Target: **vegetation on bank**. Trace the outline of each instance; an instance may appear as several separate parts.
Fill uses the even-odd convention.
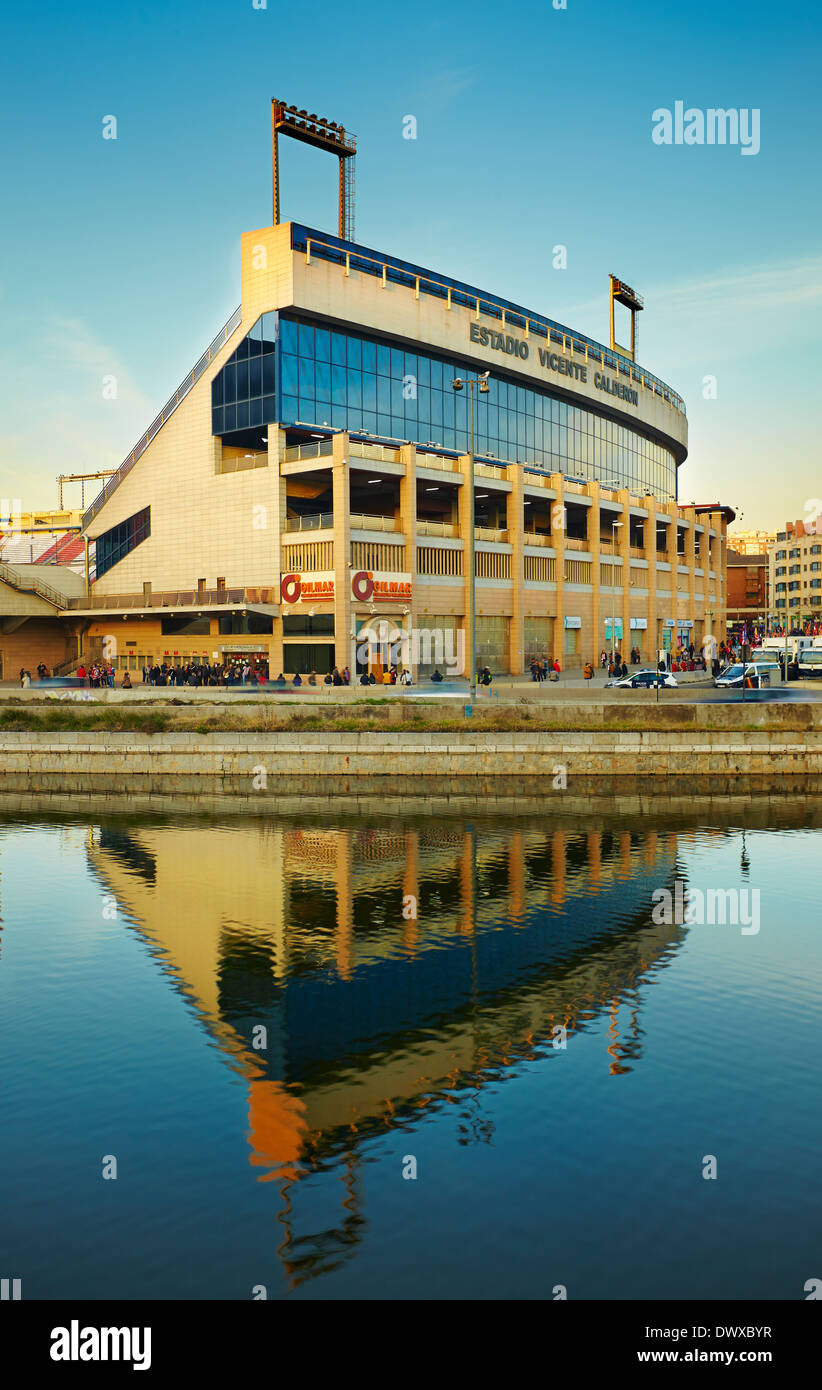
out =
[[[541,708],[526,704],[475,708],[472,718],[465,715],[462,706],[433,706],[388,700],[304,708],[294,711],[279,705],[260,705],[239,709],[213,708],[208,712],[194,705],[144,704],[139,706],[17,702],[12,699],[0,707],[0,732],[69,733],[94,732],[156,734],[167,732],[196,733],[206,736],[227,733],[406,731],[419,732],[578,732],[611,731],[615,732],[696,730],[695,705],[644,706],[640,710],[614,704],[587,711],[556,706]],[[811,712],[807,705],[768,706],[767,727],[801,731],[814,727]],[[728,728],[727,705],[715,707],[718,715],[706,727]],[[762,727],[747,720],[744,724],[733,723],[734,730],[755,730]]]

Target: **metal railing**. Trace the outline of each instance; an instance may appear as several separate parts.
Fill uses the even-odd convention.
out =
[[[287,447],[284,454],[284,462],[293,462],[322,457],[330,457],[333,453],[333,440],[329,438],[307,444],[296,445]]]
[[[417,535],[447,538],[457,538],[459,534],[458,528],[455,524],[425,520],[417,520]]]
[[[416,456],[419,465],[444,471],[455,472],[460,472],[458,461],[454,458],[425,450],[417,449]]]
[[[509,531],[502,529],[475,526],[475,539],[489,542],[508,543],[509,539]]]
[[[358,457],[379,461],[400,462],[400,449],[395,447],[369,443],[356,440],[349,440],[349,454]]]
[[[71,603],[64,594],[35,576],[23,575],[14,567],[4,562],[0,562],[0,579],[20,592],[34,593],[61,609],[66,609]]]
[[[211,343],[141,438],[124,460],[83,516],[81,525],[84,531],[99,511],[188,393],[241,322],[243,306],[239,306],[225,323]]]
[[[475,463],[474,471],[476,475],[493,478],[502,479],[507,479],[507,468],[503,465],[491,465],[479,463]]]
[[[552,547],[554,543],[553,537],[547,534],[533,531],[525,531],[523,534],[524,544],[533,546]]]
[[[629,357],[541,315],[534,314],[515,304],[487,296],[475,288],[446,277],[438,277],[419,267],[313,230],[296,222],[292,226],[292,249],[305,253],[308,263],[312,256],[341,265],[348,276],[353,269],[380,278],[383,284],[401,284],[412,290],[418,299],[422,292],[444,300],[449,309],[455,305],[471,310],[477,318],[482,314],[499,320],[502,327],[521,328],[527,338],[531,333],[562,346],[563,350],[589,357],[651,391],[684,415],[685,407],[681,397],[667,384],[637,364]]]
[[[333,513],[325,513],[286,518],[285,527],[285,533],[299,533],[333,528]]]
[[[364,514],[350,513],[350,528],[355,529],[379,532],[396,532],[400,529],[394,517],[372,516]]]
[[[260,604],[266,605],[279,604],[279,591],[270,587],[240,588],[173,591],[154,591],[150,594],[130,593],[73,597],[63,604],[69,610],[98,609],[102,610],[121,609],[137,610],[141,613],[163,609],[197,609],[216,606],[221,607],[231,607]]]

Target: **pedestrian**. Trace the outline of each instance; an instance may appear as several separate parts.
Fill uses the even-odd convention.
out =
[[[584,678],[587,684],[589,682],[593,679],[594,670],[593,672],[593,666],[591,662],[586,662],[584,668]]]
[[[132,690],[132,684],[130,678],[129,672],[126,670],[123,677],[122,684],[122,689]]]

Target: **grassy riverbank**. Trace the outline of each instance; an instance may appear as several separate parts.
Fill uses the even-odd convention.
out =
[[[396,701],[352,703],[337,706],[286,708],[280,705],[260,705],[239,709],[158,702],[138,707],[77,705],[48,702],[9,702],[0,708],[0,732],[65,733],[98,732],[152,734],[171,732],[217,735],[227,733],[415,731],[420,732],[558,732],[612,731],[761,730],[806,731],[822,725],[821,707],[801,703],[747,705],[646,704],[568,705],[539,708],[527,703],[498,707],[475,707],[472,717],[465,716],[462,705],[405,704]]]

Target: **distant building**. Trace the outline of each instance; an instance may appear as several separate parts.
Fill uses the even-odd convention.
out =
[[[759,556],[767,554],[768,546],[776,540],[776,531],[753,530],[743,531],[728,532],[727,540],[728,548],[743,556]]]
[[[768,549],[770,608],[780,622],[787,615],[791,627],[818,623],[822,618],[822,518],[786,523]]]
[[[748,626],[766,626],[769,606],[769,558],[767,554],[749,554],[737,552],[729,548],[727,552],[727,620],[729,628]]]

